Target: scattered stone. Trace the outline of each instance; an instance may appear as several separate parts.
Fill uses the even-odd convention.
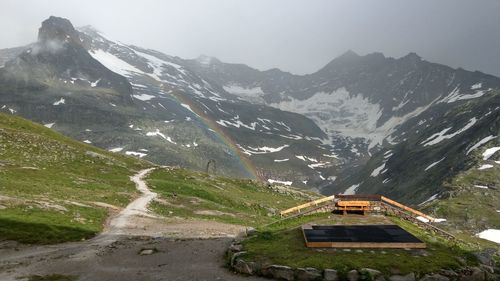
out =
[[[481,270],[487,273],[494,273],[494,267],[482,264],[479,266]]]
[[[390,277],[389,278],[390,281],[415,281],[415,274],[413,272],[406,275],[394,275]]]
[[[243,250],[243,246],[240,244],[231,244],[229,248],[230,251],[235,252],[241,252]]]
[[[453,279],[457,279],[458,275],[455,271],[446,269],[441,269],[439,272],[439,274],[447,277]]]
[[[246,227],[246,235],[248,236],[252,236],[256,234],[256,229],[252,227],[248,227],[247,229]]]
[[[297,268],[296,274],[297,280],[304,281],[310,281],[321,280],[322,278],[322,276],[321,271],[315,268]]]
[[[357,270],[352,270],[347,273],[347,280],[352,281],[357,281],[359,278],[359,274]]]
[[[467,261],[462,257],[455,257],[455,258],[459,263],[461,266],[465,266],[467,265]]]
[[[426,275],[421,279],[418,281],[449,281],[449,278],[439,274],[433,274],[431,275]]]
[[[480,268],[476,267],[473,267],[469,269],[469,271],[464,274],[461,275],[459,280],[462,281],[484,281],[486,276],[485,272],[483,272]]]
[[[5,209],[8,207],[1,205],[0,206],[0,210]]]
[[[267,274],[272,277],[279,280],[286,280],[290,281],[294,280],[294,270],[291,268],[287,266],[277,265],[270,265],[266,270]]]
[[[486,265],[490,266],[494,266],[495,264],[495,262],[493,256],[495,255],[496,251],[497,250],[489,248],[482,251],[477,252],[473,253],[477,258],[480,263]]]
[[[339,279],[338,272],[336,270],[332,269],[325,269],[324,272],[324,280],[327,281],[338,281]]]
[[[354,252],[359,253],[363,253],[363,250],[359,249],[358,249]]]
[[[145,250],[141,250],[140,255],[150,255],[154,253],[155,252],[154,249],[143,249]]]

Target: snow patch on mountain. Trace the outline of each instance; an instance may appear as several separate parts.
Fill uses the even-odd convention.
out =
[[[250,125],[244,123],[240,120],[239,119],[239,114],[231,119],[231,121],[223,120],[222,119],[215,122],[222,126],[226,127],[231,126],[233,126],[237,128],[244,127],[251,130],[255,130],[256,128],[257,122],[254,122],[250,123]]]
[[[483,170],[493,168],[494,166],[490,164],[485,164],[481,165],[478,169],[479,170]]]
[[[444,103],[444,102],[448,103],[452,103],[457,101],[478,98],[484,95],[485,93],[486,92],[479,90],[474,92],[476,93],[472,94],[460,94],[460,89],[459,91],[458,85],[450,94],[438,102],[440,103]]]
[[[477,118],[473,117],[469,121],[464,127],[451,134],[446,134],[448,131],[452,129],[452,127],[446,128],[439,132],[432,135],[421,143],[425,146],[435,145],[436,144],[444,140],[452,138],[457,135],[467,130],[473,126],[477,121]]]
[[[384,173],[383,169],[385,168],[386,163],[384,162],[383,164],[373,170],[370,176],[372,177],[376,177],[380,174],[383,174]]]
[[[265,146],[263,147],[253,147],[249,146],[246,148],[238,144],[237,145],[243,152],[243,153],[248,155],[261,154],[273,153],[278,152],[286,148],[290,146],[286,144],[282,146],[274,148]]]
[[[282,181],[278,180],[268,179],[267,181],[271,184],[276,184],[274,183],[281,184],[287,186],[291,186],[293,182],[291,181]]]
[[[112,54],[104,51],[100,49],[96,50],[93,50],[89,52],[91,56],[102,64],[107,68],[116,73],[125,76],[129,77],[131,73],[147,74],[132,65]]]
[[[430,169],[438,164],[443,161],[446,157],[443,157],[443,158],[437,161],[432,163],[423,170],[426,171]]]
[[[496,138],[496,136],[491,135],[484,138],[475,144],[470,148],[467,150],[466,155],[467,155],[472,151],[485,144],[491,140]]]
[[[470,89],[474,90],[479,89],[482,87],[482,83],[478,82],[480,83],[477,83],[473,85],[472,85]]]
[[[481,232],[476,235],[477,237],[491,241],[500,244],[500,230],[498,229],[487,229]]]
[[[500,150],[500,147],[494,147],[486,149],[482,155],[483,156],[483,160],[487,160],[498,151]]]
[[[357,194],[356,193],[357,188],[362,184],[360,183],[358,184],[356,184],[352,185],[345,190],[342,194],[349,195]]]
[[[378,104],[374,104],[360,94],[352,95],[343,87],[329,93],[325,92],[319,92],[304,100],[295,99],[290,97],[286,100],[276,103],[269,104],[284,111],[292,111],[309,117],[321,128],[327,132],[332,132],[337,131],[346,136],[355,138],[358,137],[366,137],[375,130],[377,121],[382,115],[381,109]]]
[[[263,97],[265,94],[261,87],[246,88],[234,83],[224,85],[223,88],[226,92],[230,93],[250,102],[263,103],[264,103]]]
[[[165,135],[158,130],[160,129],[155,129],[157,130],[152,132],[148,132],[147,131],[146,136],[159,136],[171,143],[174,144],[178,144],[172,140],[171,137]]]
[[[55,106],[59,106],[57,105],[65,104],[65,100],[64,98],[60,98],[60,99],[52,104]]]
[[[131,156],[136,156],[140,158],[145,157],[143,156],[147,156],[147,154],[139,152],[131,151],[126,151],[125,154]]]
[[[133,95],[131,96],[139,100],[143,101],[147,101],[152,99],[156,97],[155,96],[147,94],[141,94],[137,95]]]

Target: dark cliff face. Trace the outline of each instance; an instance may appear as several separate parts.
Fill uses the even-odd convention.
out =
[[[4,88],[21,90],[30,85],[39,85],[35,88],[45,89],[48,85],[52,85],[67,81],[71,81],[80,85],[90,87],[93,82],[98,81],[96,85],[116,92],[118,98],[115,102],[126,104],[131,104],[132,87],[126,78],[111,71],[93,58],[81,44],[80,34],[67,19],[52,16],[44,21],[39,29],[38,41],[15,58],[5,63],[5,67],[0,75],[0,79],[4,82]],[[28,87],[33,90],[33,86]]]
[[[42,22],[42,25],[39,29],[38,37],[38,41],[44,43],[55,40],[62,42],[67,41],[71,41],[75,43],[79,43],[79,35],[69,20],[63,18],[51,16],[46,20]]]

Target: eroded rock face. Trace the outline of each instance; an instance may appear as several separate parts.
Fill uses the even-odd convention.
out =
[[[300,281],[309,281],[322,280],[322,272],[319,270],[315,268],[298,268],[296,272],[296,279]]]

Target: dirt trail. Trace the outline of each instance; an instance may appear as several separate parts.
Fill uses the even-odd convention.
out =
[[[130,177],[131,181],[135,183],[137,190],[141,191],[141,196],[132,202],[116,216],[111,219],[108,223],[107,233],[122,234],[126,234],[126,227],[131,225],[133,221],[132,216],[138,216],[155,217],[148,213],[147,207],[149,203],[157,197],[157,194],[149,190],[146,183],[143,179],[147,174],[151,172],[154,168],[149,168],[141,171],[135,175]]]
[[[87,241],[66,243],[55,245],[35,246],[21,245],[11,242],[0,243],[0,280],[22,280],[24,276],[57,274],[77,276],[79,280],[121,280],[125,281],[140,280],[260,280],[256,278],[246,278],[232,273],[224,267],[224,251],[235,236],[244,232],[245,227],[205,221],[158,217],[148,211],[147,206],[158,195],[149,190],[143,178],[154,169],[145,169],[131,177],[141,195],[109,220],[104,232],[96,237]],[[143,249],[153,249],[153,255],[139,255]]]

